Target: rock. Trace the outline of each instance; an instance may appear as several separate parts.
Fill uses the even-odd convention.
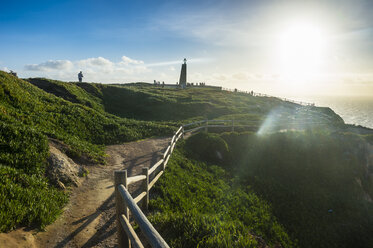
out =
[[[37,247],[33,233],[31,231],[27,231],[25,228],[21,228],[7,233],[0,233],[0,247],[7,247],[28,248],[35,248]]]
[[[79,179],[79,175],[83,175],[85,171],[84,167],[77,164],[57,148],[50,143],[50,155],[48,159],[49,165],[47,169],[47,175],[51,182],[61,189],[65,189],[67,185],[68,186],[79,186],[80,184]]]

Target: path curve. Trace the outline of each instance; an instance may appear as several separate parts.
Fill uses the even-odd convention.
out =
[[[127,169],[129,176],[141,174],[141,168],[146,167],[150,167],[160,159],[170,139],[168,138],[155,138],[118,145],[107,146],[106,153],[108,154],[106,166],[98,166],[88,167],[90,172],[87,178],[83,181],[81,186],[72,190],[69,203],[65,208],[62,216],[54,223],[48,226],[45,232],[40,232],[34,236],[35,247],[53,247],[57,248],[68,247],[81,247],[85,248],[92,247],[117,247],[114,194],[113,179],[113,172],[116,170]]]

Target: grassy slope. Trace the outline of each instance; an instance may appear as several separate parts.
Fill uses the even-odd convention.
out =
[[[282,225],[288,230],[291,237],[298,240],[301,247],[373,247],[373,239],[371,235],[373,231],[373,204],[365,199],[368,193],[372,199],[373,182],[367,172],[365,143],[359,135],[315,130],[304,132],[291,132],[260,136],[249,133],[244,134],[232,133],[227,133],[220,136],[209,135],[201,133],[187,140],[187,147],[195,159],[221,165],[234,177],[242,188],[249,186],[263,198],[272,205],[274,214]],[[223,159],[216,157],[217,150],[222,155]]]
[[[98,109],[103,109],[107,112],[117,116],[144,120],[174,122],[186,122],[197,119],[231,118],[252,121],[257,121],[257,129],[269,113],[274,112],[280,117],[279,122],[284,120],[291,119],[295,117],[303,121],[328,123],[334,125],[339,124],[343,124],[343,120],[328,108],[310,107],[301,107],[295,104],[281,101],[280,99],[264,97],[256,97],[241,93],[233,93],[210,88],[189,88],[184,90],[161,88],[146,84],[111,85],[80,83],[65,83],[57,81],[38,78],[39,79],[27,79],[32,83],[51,93],[70,101],[92,106]]]
[[[72,92],[67,99],[79,99],[72,102],[64,100],[51,94],[49,94],[27,82],[12,77],[5,73],[0,73],[0,79],[2,84],[0,89],[2,114],[0,117],[2,121],[10,123],[17,123],[22,125],[31,126],[49,137],[56,138],[61,140],[73,146],[77,153],[84,152],[90,154],[93,159],[99,159],[103,155],[99,146],[106,144],[113,144],[125,141],[129,141],[151,136],[157,134],[165,134],[169,132],[170,128],[166,126],[150,122],[144,122],[120,118],[116,116],[104,112],[98,100],[79,87],[55,81],[59,85],[58,89],[61,93],[66,86]],[[56,95],[66,95],[64,92]],[[86,105],[97,106],[93,108]],[[52,85],[51,89],[57,86]]]
[[[339,133],[326,133],[310,132],[308,133],[298,133],[278,134],[253,140],[249,145],[247,155],[243,160],[244,162],[239,170],[243,183],[250,185],[274,206],[275,214],[294,236],[298,238],[302,247],[373,247],[373,204],[367,201],[365,196],[368,191],[363,188],[372,189],[373,185],[366,171],[366,155],[363,141],[355,135]],[[360,186],[358,181],[363,182]]]
[[[0,147],[1,145],[0,162],[0,231],[6,231],[14,228],[17,224],[32,225],[43,227],[47,224],[52,222],[60,212],[61,207],[66,203],[67,199],[66,195],[61,191],[55,189],[49,185],[43,174],[45,167],[45,160],[48,155],[48,148],[46,136],[32,129],[19,125],[15,125],[0,123]]]
[[[264,97],[256,97],[241,93],[228,92],[210,88],[189,88],[184,90],[163,88],[143,85],[144,86],[102,86],[103,98],[103,102],[107,111],[116,115],[124,117],[133,117],[137,119],[175,121],[181,120],[196,119],[232,118],[254,120],[262,120],[274,109],[280,108],[285,118],[291,116],[298,111],[299,105],[281,101],[280,99]],[[341,118],[328,108],[307,108],[307,117],[311,119],[320,120],[328,122],[343,123]],[[126,108],[121,107],[126,105]]]
[[[153,212],[150,216],[150,220],[172,248],[173,247],[262,247],[265,245],[288,247],[292,247],[293,243],[285,231],[273,215],[270,207],[249,188],[233,186],[229,177],[223,169],[188,158],[183,148],[178,148],[173,154],[165,174],[156,185],[153,194],[159,196],[150,201],[150,207]]]
[[[77,158],[83,155],[92,162],[103,162],[104,155],[103,145],[139,139],[155,135],[168,135],[173,128],[166,125],[148,122],[124,119],[107,113],[100,109],[99,104],[94,108],[79,103],[73,103],[48,93],[29,83],[14,77],[4,72],[0,72],[0,145],[1,149],[0,156],[0,231],[10,230],[20,224],[29,225],[34,224],[42,227],[54,219],[67,199],[64,193],[56,190],[49,185],[44,175],[48,153],[48,137],[58,139],[69,145],[68,153],[72,158]],[[84,95],[95,104],[90,95],[83,92],[80,87],[77,87],[76,96]]]
[[[7,230],[20,223],[27,224],[34,223],[40,226],[51,222],[66,199],[65,195],[48,185],[42,174],[45,168],[45,159],[48,153],[45,145],[30,145],[47,143],[47,137],[57,138],[70,145],[69,155],[78,157],[82,154],[88,154],[92,161],[99,161],[102,154],[102,145],[109,144],[167,133],[172,128],[168,126],[203,118],[240,119],[254,122],[253,131],[269,120],[289,125],[289,119],[309,122],[326,123],[326,127],[343,128],[343,120],[328,108],[302,107],[273,98],[255,97],[239,93],[226,92],[208,88],[179,90],[158,88],[144,84],[132,85],[109,85],[78,83],[67,83],[43,79],[29,79],[33,85],[0,72],[0,118],[2,126],[0,145],[6,148],[0,155],[1,170],[0,179],[2,183],[0,216],[1,230]],[[273,203],[273,211],[281,222],[290,230],[293,239],[300,238],[301,242],[313,236],[305,229],[297,229],[299,212],[296,207],[291,208],[293,212],[283,211],[282,193],[286,196],[296,186],[288,185],[288,190],[280,191],[276,197],[268,197],[262,185],[268,185],[270,193],[275,194],[281,185],[273,177],[273,182],[261,181],[254,174],[246,175],[247,157],[235,161],[242,174],[251,178],[250,183],[241,180],[241,185],[232,186],[225,172],[195,161],[183,153],[178,152],[174,160],[179,162],[170,167],[169,179],[167,174],[157,190],[172,200],[157,200],[152,203],[154,208],[163,211],[166,215],[153,215],[153,219],[162,230],[173,223],[177,234],[189,233],[184,237],[195,244],[199,242],[205,246],[224,245],[256,245],[262,242],[272,245],[279,243],[285,246],[291,246],[291,242],[283,229],[273,217],[270,207],[245,186],[249,184],[269,202]],[[247,140],[229,143],[229,149],[225,151],[227,156],[247,154],[248,146],[242,146]],[[26,197],[19,199],[19,190],[30,190],[30,195],[42,192],[41,197],[33,199]],[[203,208],[179,200],[186,195],[194,201],[203,202]],[[302,155],[291,159],[295,165],[306,156],[308,147],[303,147]],[[182,242],[183,237],[165,234],[175,244]],[[223,175],[225,179],[212,185],[205,183]],[[175,183],[179,185],[167,193],[166,184]],[[211,199],[211,195],[216,196],[223,191],[229,192],[224,197]],[[208,159],[214,164],[220,164],[213,153]],[[243,204],[235,205],[227,204],[232,198]],[[243,208],[244,204],[255,206],[250,212]],[[181,181],[170,180],[173,175],[181,175]],[[15,216],[15,219],[4,225],[7,216]],[[186,176],[192,171],[199,171],[192,177]],[[286,165],[288,157],[279,157]],[[221,145],[221,141],[212,138],[213,142]],[[177,211],[171,215],[170,209],[175,207]],[[230,163],[221,164],[230,169]],[[202,232],[206,235],[201,241],[200,236]],[[42,220],[43,216],[49,216],[49,220]],[[270,158],[267,153],[257,153]],[[13,206],[7,206],[5,202],[10,202]],[[282,143],[278,141],[277,146],[282,147]],[[293,165],[288,172],[295,170]],[[37,208],[45,204],[46,208]],[[31,215],[30,209],[36,209]],[[155,123],[148,120],[162,121]],[[369,140],[372,135],[365,135]],[[254,172],[256,167],[249,167]],[[222,230],[219,237],[217,230]],[[252,236],[243,235],[249,232]],[[322,171],[322,167],[314,168]],[[301,237],[304,233],[308,238]],[[16,209],[11,213],[6,211]],[[184,214],[188,210],[191,214]],[[266,240],[261,241],[259,236]]]

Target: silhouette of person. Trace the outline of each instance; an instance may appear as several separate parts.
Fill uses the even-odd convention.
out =
[[[83,74],[81,70],[78,75],[79,82],[82,82]]]
[[[17,77],[17,73],[11,70],[10,71],[9,73],[14,76]]]

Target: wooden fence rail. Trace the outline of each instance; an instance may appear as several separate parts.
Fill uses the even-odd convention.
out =
[[[118,245],[120,248],[139,247],[139,248],[144,247],[131,224],[129,212],[135,221],[139,226],[141,231],[148,242],[153,247],[169,247],[160,235],[148,220],[137,204],[142,202],[142,209],[148,209],[149,199],[149,191],[164,173],[168,162],[177,142],[188,132],[194,132],[204,128],[207,132],[208,127],[232,128],[234,130],[234,124],[241,121],[235,120],[204,120],[180,126],[173,136],[161,159],[150,168],[142,168],[142,174],[130,177],[127,177],[127,172],[126,170],[114,172],[115,184],[115,192],[116,210]],[[133,184],[138,182],[142,182],[141,187],[141,191],[137,196],[133,198],[128,191],[128,185]],[[205,124],[200,126],[185,130],[185,128],[201,124]],[[251,126],[249,125],[236,125],[236,127],[245,126]],[[149,177],[155,173],[157,174],[152,177]],[[209,121],[214,124],[210,126]],[[223,124],[218,125],[219,122]]]
[[[123,199],[125,203],[122,207],[128,207],[132,214],[135,220],[139,226],[143,234],[152,247],[162,247],[167,248],[169,247],[165,241],[148,220],[136,203],[124,185],[118,185],[116,190],[119,192],[119,197]],[[130,238],[130,240],[134,242],[135,246],[139,247],[143,247],[136,233],[132,231],[133,229],[129,222],[128,218],[123,214],[119,218],[123,220],[120,224],[124,223],[128,228],[130,232],[126,233]],[[122,228],[125,230],[127,228]],[[129,224],[129,226],[126,225]]]
[[[260,93],[251,91],[244,91],[236,89],[224,88],[222,88],[222,90],[231,92],[240,93],[248,94],[253,96],[262,97],[276,98],[284,101],[301,105],[306,106],[315,106],[315,104],[314,103],[310,103],[301,101],[297,101],[286,98],[272,96],[267,94]]]
[[[136,233],[131,225],[129,212],[135,221],[139,226],[141,231],[148,242],[153,247],[169,247],[145,216],[137,204],[141,202],[143,209],[147,210],[149,202],[149,191],[164,173],[168,162],[177,142],[187,133],[195,132],[204,129],[208,132],[208,128],[230,128],[233,132],[235,127],[245,128],[260,124],[260,121],[228,120],[207,120],[207,119],[187,124],[180,126],[173,136],[161,159],[150,168],[143,168],[141,175],[127,177],[127,171],[114,171],[115,185],[115,193],[118,245],[120,248],[138,247],[144,247]],[[141,191],[137,196],[133,198],[128,191],[128,185],[133,184],[138,182],[142,182],[141,187]],[[296,122],[297,125],[308,124],[317,124],[322,125],[323,123],[310,122],[306,123]],[[184,129],[189,126],[191,129]],[[253,125],[248,125],[249,122]],[[213,123],[212,125],[208,123]]]

